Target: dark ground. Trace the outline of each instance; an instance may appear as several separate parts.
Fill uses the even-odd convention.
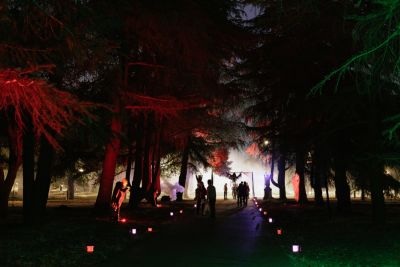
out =
[[[259,212],[251,202],[246,209],[240,209],[231,201],[217,201],[217,220],[195,215],[192,201],[185,201],[179,204],[172,202],[157,209],[146,206],[130,214],[122,213],[127,219],[126,223],[110,223],[107,218],[96,218],[92,212],[93,201],[76,201],[52,202],[43,224],[32,227],[27,227],[21,224],[20,207],[11,208],[11,215],[7,221],[0,220],[0,266],[186,266],[190,267],[201,266],[337,266],[400,266],[400,236],[399,203],[388,204],[388,223],[383,227],[375,227],[370,223],[369,204],[356,202],[351,215],[341,216],[334,214],[330,218],[326,209],[315,208],[312,203],[301,207],[291,203],[284,205],[275,201],[261,204],[268,212],[267,217]],[[296,243],[301,244],[302,250],[300,254],[293,254],[290,247]],[[95,245],[95,250],[93,254],[86,253],[86,245]],[[133,227],[139,232],[134,236],[128,233]],[[276,234],[276,228],[282,228],[283,233],[282,237]],[[147,227],[153,227],[154,233],[146,233]],[[275,220],[271,225],[266,219],[270,216]],[[170,218],[169,211],[174,211],[176,216]],[[179,214],[181,208],[185,213]]]

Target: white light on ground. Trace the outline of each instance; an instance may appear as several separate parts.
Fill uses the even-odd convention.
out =
[[[183,214],[183,210],[180,210],[180,214]]]
[[[266,139],[264,142],[264,145],[268,145],[269,143],[268,139],[267,141]]]
[[[170,215],[171,217],[175,215],[174,214],[173,212],[170,212]]]
[[[262,212],[262,208],[259,208],[259,211]]]
[[[295,253],[299,253],[301,249],[299,245],[292,245],[292,252]]]
[[[94,246],[92,245],[88,245],[90,246],[86,246],[86,249],[87,253],[93,253],[94,251]]]
[[[194,204],[194,208],[198,207],[197,206],[197,204]]]
[[[83,168],[79,168],[78,171],[82,173],[84,172],[84,169]]]
[[[274,221],[272,220],[274,219],[270,218],[268,219],[269,223],[272,223]]]
[[[267,211],[264,211],[263,214],[266,215],[267,215]]]
[[[132,235],[136,235],[137,234],[137,230],[135,229],[131,229],[131,233]]]

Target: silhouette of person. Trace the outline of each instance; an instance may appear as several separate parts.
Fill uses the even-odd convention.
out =
[[[244,206],[247,206],[249,195],[250,189],[247,183],[248,182],[244,182],[244,189],[243,202]]]
[[[227,183],[225,183],[224,188],[224,200],[227,200],[227,194],[228,188]]]
[[[208,182],[207,193],[208,204],[210,209],[210,216],[211,218],[215,218],[215,214],[216,196],[216,191],[215,187],[214,187],[211,179],[206,182]]]
[[[244,203],[244,184],[245,183],[241,182],[238,187],[237,190],[237,206],[241,208]]]
[[[126,192],[128,189],[128,183],[127,179],[123,178],[122,180],[116,183],[112,196],[112,200],[111,207],[113,212],[112,219],[113,220],[115,221],[119,221],[120,213],[120,209],[123,202],[126,196]]]
[[[198,180],[198,182],[197,187],[195,191],[196,209],[196,214],[198,215],[200,212],[201,210],[201,214],[204,215],[205,202],[207,193],[205,188],[203,182]]]
[[[232,195],[233,199],[237,199],[237,184],[234,182],[232,186]]]

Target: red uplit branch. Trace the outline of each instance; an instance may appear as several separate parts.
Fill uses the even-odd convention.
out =
[[[23,74],[29,73],[33,71],[21,71],[13,69],[4,69],[0,71],[0,111],[13,111],[17,127],[23,130],[26,119],[30,119],[34,127],[36,135],[38,136],[43,134],[54,147],[60,150],[60,148],[53,134],[61,134],[63,130],[74,121],[79,120],[79,116],[83,114],[89,115],[86,109],[87,103],[82,103],[75,97],[72,94],[58,90],[44,80],[31,78]]]

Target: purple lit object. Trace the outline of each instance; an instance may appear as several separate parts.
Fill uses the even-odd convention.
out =
[[[292,245],[292,252],[294,253],[298,253],[302,250],[301,249],[300,245]]]

